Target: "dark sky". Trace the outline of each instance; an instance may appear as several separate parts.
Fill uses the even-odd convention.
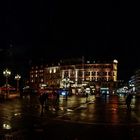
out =
[[[138,3],[131,1],[132,2],[124,1],[97,1],[93,2],[89,1],[81,1],[77,2],[67,1],[49,0],[45,1],[41,0],[36,2],[35,1],[31,2],[30,0],[4,0],[0,6],[1,11],[0,18],[0,59],[1,67],[6,67],[7,62],[11,63],[15,67],[21,71],[27,68],[30,63],[39,59],[41,62],[44,58],[49,61],[54,60],[58,60],[62,58],[71,57],[69,58],[85,56],[86,58],[100,59],[104,60],[109,59],[118,59],[119,63],[119,79],[128,79],[139,66],[139,24],[140,26],[139,18]]]

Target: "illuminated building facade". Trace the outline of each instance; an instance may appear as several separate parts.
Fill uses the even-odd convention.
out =
[[[82,92],[81,89],[81,87],[93,87],[94,90],[102,90],[107,89],[111,91],[113,90],[115,85],[116,85],[117,79],[117,60],[115,60],[111,63],[92,63],[89,61],[88,61],[85,63],[78,64],[72,65],[67,65],[61,66],[60,70],[61,72],[61,79],[66,78],[64,77],[69,77],[71,81],[74,81],[71,83],[71,87],[76,91],[73,92]],[[62,84],[60,84],[60,87],[62,87]]]
[[[135,89],[133,90],[137,92],[135,93],[140,93],[140,69],[139,69],[135,71],[135,73],[131,78],[129,82],[131,87],[132,87]]]
[[[46,67],[44,70],[44,84],[45,82],[47,86],[50,87],[55,87],[59,88],[61,79],[60,74],[60,66],[49,66],[51,67]]]
[[[42,65],[40,66],[32,66],[30,72],[30,86],[36,89],[38,89],[43,83],[44,85],[44,66]]]
[[[42,82],[42,84],[46,84],[48,88],[49,87],[53,87],[62,88],[64,87],[63,80],[63,79],[67,77],[70,79],[70,83],[69,84],[71,88],[73,93],[80,92],[87,87],[91,88],[95,91],[96,90],[107,90],[111,92],[112,92],[117,81],[117,64],[118,64],[117,60],[115,60],[110,63],[95,63],[95,60],[93,63],[89,61],[76,64],[69,63],[67,64],[60,64],[56,66],[47,66],[40,70],[39,71],[44,73],[37,73],[36,69],[34,69],[34,72],[30,72],[30,81],[31,83],[35,83],[40,81],[40,84],[38,83],[39,86]]]

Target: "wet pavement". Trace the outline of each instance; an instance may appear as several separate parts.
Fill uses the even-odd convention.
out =
[[[45,106],[42,113],[41,108],[39,102],[38,97],[35,96],[17,99],[13,99],[8,101],[4,101],[0,103],[0,139],[7,139],[11,137],[11,139],[32,139],[41,140],[50,139],[50,140],[54,139],[67,140],[82,140],[91,139],[100,140],[104,139],[113,140],[111,139],[118,140],[125,139],[136,140],[140,139],[140,99],[134,97],[132,101],[131,110],[127,110],[125,103],[125,96],[111,96],[105,96],[97,98],[94,96],[90,96],[87,102],[85,97],[81,97],[75,96],[69,97],[67,101],[62,96],[57,104],[52,98],[48,103],[46,109]]]

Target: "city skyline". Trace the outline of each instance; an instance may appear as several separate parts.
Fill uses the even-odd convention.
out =
[[[89,60],[90,60],[92,64],[94,60],[96,63],[113,62],[113,60],[117,58],[118,57],[112,58],[114,57],[102,57],[96,56],[98,57],[86,56],[87,55],[81,56],[76,55],[68,56],[61,56],[52,58],[49,56],[43,56],[41,57],[40,55],[37,57],[34,56],[36,55],[30,56],[29,52],[27,52],[28,48],[27,51],[25,48],[25,51],[26,57],[22,58],[23,56],[20,51],[19,52],[17,48],[10,48],[10,53],[7,49],[5,53],[3,50],[4,56],[6,53],[7,57],[5,59],[1,60],[1,68],[5,69],[6,68],[12,68],[12,69],[15,74],[18,73],[23,73],[21,74],[25,76],[29,75],[29,70],[31,67],[31,66],[44,64],[48,65],[47,64],[53,65],[52,64],[57,66],[58,63],[62,60],[72,59],[73,60],[82,59],[84,56],[85,62]],[[123,68],[128,64],[126,64],[123,66],[121,61],[117,59],[118,61],[118,80],[129,80],[130,76],[132,76],[133,75],[135,71],[138,67],[133,67],[127,70],[127,68]],[[130,66],[129,64],[128,67]],[[127,74],[125,73],[128,72]],[[2,55],[1,56],[2,58]],[[81,64],[81,61],[80,62]],[[131,61],[130,62],[131,64]],[[131,65],[132,67],[132,64]],[[126,75],[123,75],[124,74]]]

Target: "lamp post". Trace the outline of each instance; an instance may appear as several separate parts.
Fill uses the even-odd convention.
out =
[[[17,82],[17,86],[16,89],[18,93],[19,90],[19,81],[21,78],[21,77],[18,73],[16,76],[15,74],[15,79]]]
[[[8,77],[10,77],[11,73],[11,71],[10,71],[7,69],[3,71],[3,74],[6,78],[6,95],[8,99],[9,94],[8,81]]]

